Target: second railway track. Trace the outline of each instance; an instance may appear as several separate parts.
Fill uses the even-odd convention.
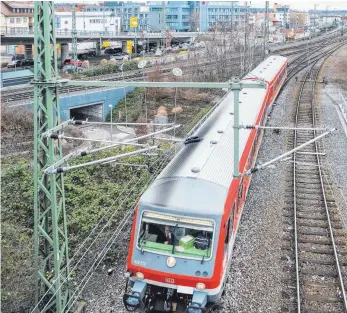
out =
[[[347,237],[335,199],[328,182],[328,173],[325,169],[323,160],[325,153],[320,147],[319,143],[315,142],[294,154],[292,160],[293,164],[288,181],[287,205],[284,209],[284,237],[282,249],[283,253],[282,258],[284,263],[282,312],[313,313],[338,313],[347,312],[346,288],[347,262]],[[316,128],[316,110],[315,91],[320,69],[329,53],[322,58],[315,61],[305,75],[299,93],[295,115],[295,128]],[[292,139],[292,147],[298,146],[317,136],[317,131],[296,130]]]

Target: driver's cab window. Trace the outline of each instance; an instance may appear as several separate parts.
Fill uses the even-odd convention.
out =
[[[202,257],[207,259],[211,257],[214,225],[213,221],[189,218],[190,217],[175,217],[168,215],[151,212],[144,212],[141,222],[140,230],[138,238],[138,247],[143,250],[168,254],[173,254],[181,256],[186,256],[200,258]]]

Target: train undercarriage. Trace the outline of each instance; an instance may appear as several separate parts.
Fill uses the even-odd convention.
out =
[[[132,281],[128,278],[125,291],[123,298],[123,303],[127,311],[132,312],[138,310],[139,312],[152,313],[160,312],[193,313],[206,313],[216,311],[219,307],[219,303],[207,303],[207,294],[203,291],[194,291],[193,295],[178,293],[176,289],[168,288],[147,284],[142,281]]]

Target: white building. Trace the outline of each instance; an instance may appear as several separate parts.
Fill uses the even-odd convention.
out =
[[[76,28],[78,32],[81,31],[91,32],[96,31],[106,31],[114,33],[120,32],[121,28],[121,22],[120,17],[111,16],[111,14],[106,12],[76,12]],[[72,30],[72,12],[55,12],[56,24],[56,28],[57,32],[67,32]]]
[[[112,33],[112,34],[121,32],[121,21],[120,17],[111,16],[111,14],[107,12],[95,12],[91,11],[91,12],[85,11],[87,12],[76,12],[76,29],[78,33],[84,32],[87,33],[91,33],[97,31],[103,31]],[[56,33],[68,33],[72,31],[72,12],[55,12],[56,28]],[[78,44],[77,48],[79,52],[80,51],[91,48],[95,48],[95,42],[83,42]],[[69,49],[71,52],[71,43],[69,43]],[[112,42],[112,46],[117,44]]]

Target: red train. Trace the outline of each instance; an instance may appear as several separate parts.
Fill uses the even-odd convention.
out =
[[[133,311],[139,308],[147,312],[177,312],[200,313],[209,311],[221,297],[229,269],[233,247],[242,212],[251,178],[246,176],[242,178],[233,178],[233,114],[232,109],[233,95],[231,91],[202,125],[185,141],[185,145],[141,197],[136,208],[132,229],[127,266],[127,282],[123,301],[127,311]],[[287,58],[279,56],[270,56],[243,79],[262,78],[267,84],[267,89],[243,89],[240,93],[240,121],[245,124],[256,125],[265,125],[267,112],[277,95],[286,77]],[[254,166],[262,137],[262,130],[241,129],[240,134],[240,156],[239,169],[241,173]]]

